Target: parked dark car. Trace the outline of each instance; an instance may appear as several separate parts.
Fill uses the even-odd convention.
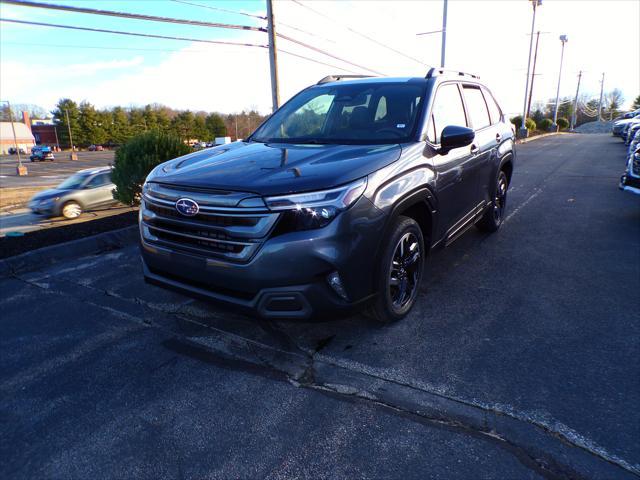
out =
[[[93,145],[93,144],[88,147],[88,151],[103,151],[104,149],[102,145]]]
[[[495,232],[503,223],[515,156],[513,131],[491,92],[475,75],[431,69],[425,78],[352,78],[331,75],[296,95],[266,120],[248,139],[186,155],[160,165],[150,173],[144,185],[140,214],[140,227],[144,275],[149,282],[221,302],[266,317],[309,318],[366,307],[373,317],[383,322],[395,321],[407,315],[417,298],[427,255],[436,247],[449,245],[474,225],[487,232]]]
[[[32,152],[30,156],[30,162],[39,161],[46,161],[44,160],[54,161],[55,159],[54,155],[51,148],[47,146],[38,146],[32,148]]]
[[[113,191],[115,187],[111,179],[111,167],[101,167],[101,168],[82,170],[68,178],[55,188],[39,192],[30,199],[29,206],[33,213],[40,214],[50,217],[61,216],[70,219],[79,217],[84,211],[117,203],[113,197]]]
[[[15,147],[11,147],[7,150],[10,155],[14,155],[18,153],[18,151]],[[26,155],[26,151],[24,148],[20,147],[19,150],[20,154],[25,155]]]

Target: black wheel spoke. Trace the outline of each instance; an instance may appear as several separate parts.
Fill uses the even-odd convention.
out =
[[[417,291],[417,282],[419,275],[421,265],[420,261],[422,257],[420,249],[420,244],[417,237],[414,233],[409,232],[404,234],[400,239],[396,245],[391,264],[388,281],[390,298],[394,307],[399,309],[403,308],[414,299]]]

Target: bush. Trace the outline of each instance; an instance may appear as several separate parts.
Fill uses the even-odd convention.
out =
[[[553,124],[552,120],[547,118],[544,118],[539,122],[538,126],[541,131],[546,131],[550,130]]]
[[[536,125],[535,121],[531,118],[527,118],[525,124],[526,128],[530,131],[532,131],[536,130]]]
[[[566,118],[562,118],[562,117],[557,119],[557,122],[556,122],[560,130],[563,130],[568,128],[569,126],[569,122]]]
[[[510,122],[515,126],[516,130],[519,130],[521,128],[522,122],[522,116],[517,116],[510,119]]]
[[[164,162],[191,152],[191,148],[177,137],[157,131],[150,131],[134,137],[128,141],[116,151],[115,163],[112,174],[112,178],[115,185],[114,198],[125,204],[134,205],[139,203],[142,185],[146,177],[154,167]]]

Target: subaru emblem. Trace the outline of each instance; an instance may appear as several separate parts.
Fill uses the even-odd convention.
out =
[[[194,201],[188,198],[181,198],[176,201],[175,206],[176,210],[181,214],[185,216],[191,217],[197,215],[199,211],[199,205]]]

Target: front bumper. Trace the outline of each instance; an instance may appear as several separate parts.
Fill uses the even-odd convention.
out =
[[[141,229],[141,248],[145,278],[148,282],[191,295],[224,304],[238,310],[265,318],[290,318],[305,319],[339,313],[348,313],[358,308],[373,296],[376,262],[375,255],[380,239],[380,235],[387,217],[363,196],[352,208],[341,214],[325,228],[280,234],[265,241],[249,261],[242,263],[188,253],[146,240]],[[329,286],[326,276],[337,271],[347,295],[345,300]]]
[[[627,191],[635,194],[640,195],[640,178],[636,177],[627,174],[623,174],[621,178],[619,186],[619,190]]]

